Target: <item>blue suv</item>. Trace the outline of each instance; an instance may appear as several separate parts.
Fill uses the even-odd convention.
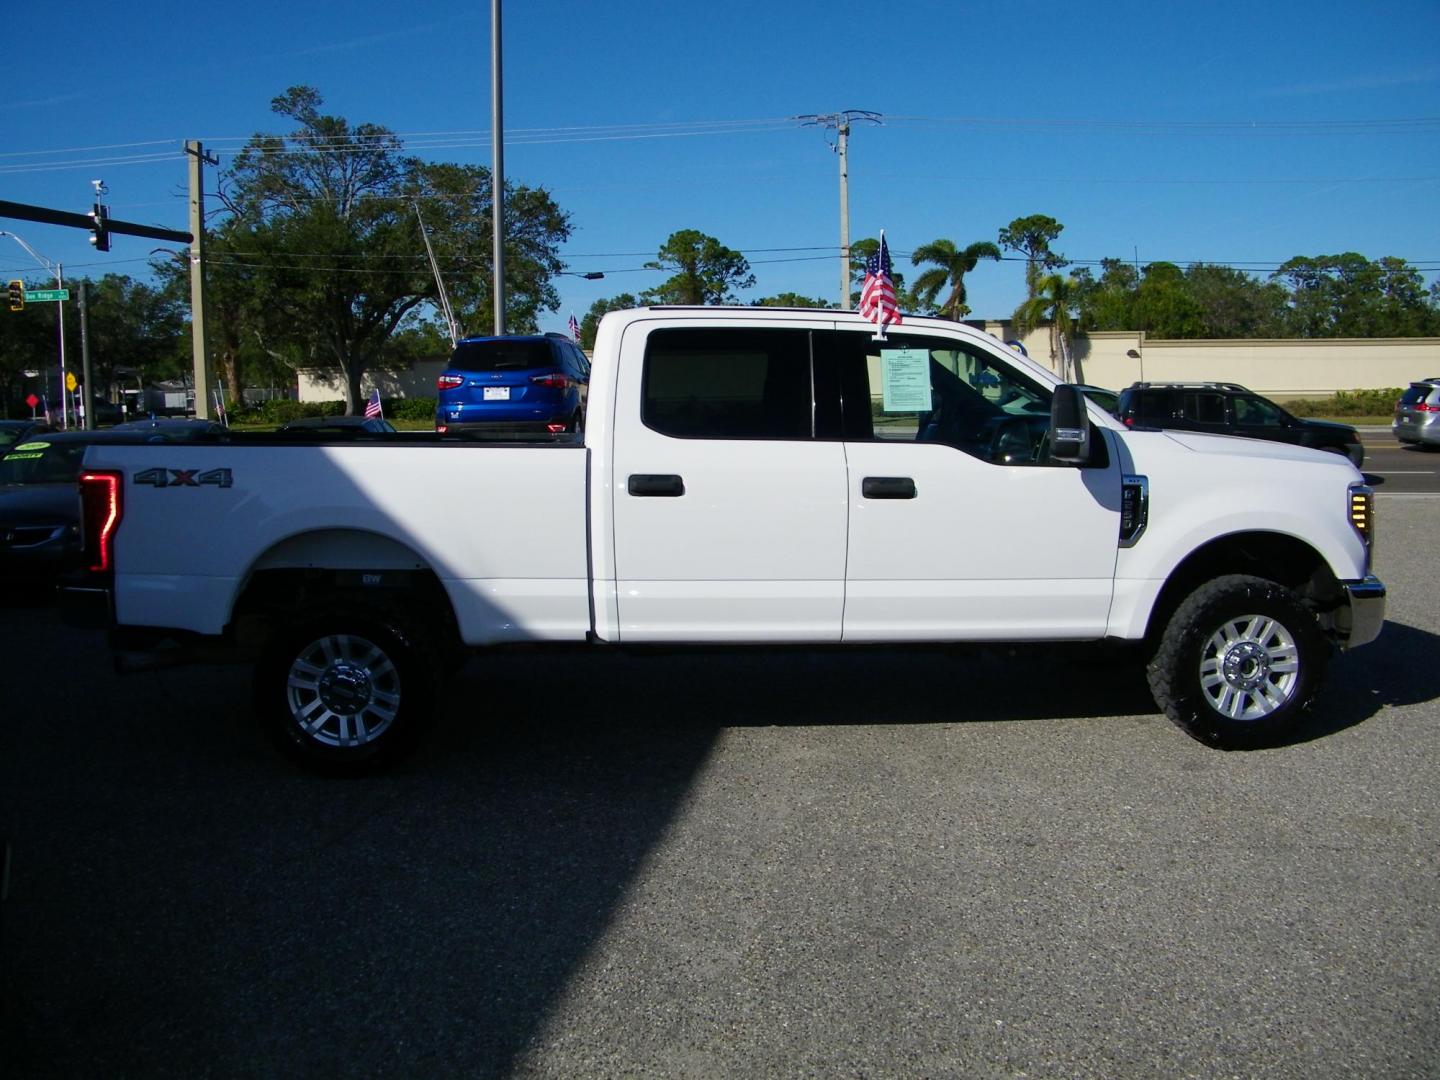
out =
[[[436,430],[442,432],[485,431],[499,433],[542,432],[581,432],[590,370],[586,356],[570,338],[557,332],[543,335],[464,338],[458,342],[445,371],[437,378]]]

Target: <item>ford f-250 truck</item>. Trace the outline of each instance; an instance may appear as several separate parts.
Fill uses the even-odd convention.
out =
[[[835,311],[656,307],[608,314],[598,330],[583,437],[550,445],[497,444],[421,434],[307,446],[262,436],[210,443],[92,447],[80,483],[91,574],[67,592],[68,605],[100,609],[124,649],[166,638],[253,646],[258,709],[287,747],[308,763],[342,770],[373,767],[411,746],[434,708],[438,681],[464,649],[514,642],[829,644],[1118,640],[1141,644],[1157,705],[1196,737],[1223,748],[1259,745],[1287,736],[1316,697],[1333,643],[1349,648],[1373,640],[1382,625],[1386,590],[1370,573],[1374,495],[1348,460],[1314,450],[1236,438],[1127,428],[1043,368],[983,333],[952,321],[909,317],[882,339],[859,315]]]

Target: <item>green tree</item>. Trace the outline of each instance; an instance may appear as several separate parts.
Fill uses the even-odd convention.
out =
[[[783,292],[773,296],[762,298],[751,302],[751,306],[809,308],[817,308],[826,309],[833,308],[834,304],[823,300],[806,297],[792,292]]]
[[[953,241],[942,238],[916,248],[912,253],[912,265],[935,264],[935,268],[920,274],[913,287],[921,309],[933,310],[950,319],[959,320],[970,313],[965,286],[965,276],[976,267],[981,258],[1000,261],[1002,254],[996,244],[988,241],[975,242],[960,250]],[[935,301],[941,291],[948,286],[950,290],[944,302],[936,308]]]
[[[1050,216],[1036,214],[1016,219],[999,230],[999,244],[1007,250],[1013,250],[1025,256],[1027,293],[1032,297],[1036,294],[1040,277],[1044,271],[1066,266],[1068,260],[1050,248],[1065,227]]]
[[[610,311],[621,310],[642,306],[642,302],[633,294],[623,293],[613,298],[596,300],[581,320],[581,334],[580,343],[583,348],[588,350],[593,348],[600,320]]]
[[[251,139],[228,172],[225,192],[230,218],[215,232],[248,299],[221,310],[222,318],[242,325],[221,332],[229,347],[252,339],[271,359],[340,369],[350,412],[361,407],[360,384],[365,371],[383,360],[387,341],[398,331],[434,319],[438,292],[425,255],[417,208],[428,229],[461,325],[483,333],[494,328],[486,303],[492,294],[490,246],[492,202],[491,174],[482,167],[425,163],[403,154],[400,140],[385,128],[323,114],[320,93],[301,85],[272,100],[272,111],[297,125],[289,135],[258,134]],[[506,329],[533,332],[539,312],[559,307],[553,278],[562,268],[557,248],[570,234],[569,218],[543,190],[506,186]]]
[[[1159,262],[1146,265],[1131,311],[1134,326],[1130,328],[1144,331],[1151,336],[1162,338],[1192,338],[1202,336],[1203,316],[1200,306],[1191,293],[1183,271],[1174,263]]]
[[[168,290],[116,274],[107,274],[97,282],[86,282],[93,393],[102,397],[127,374],[143,383],[176,377],[189,369],[191,350],[186,303],[178,302]],[[72,364],[78,368],[78,357]],[[77,328],[74,340],[79,340]]]
[[[1076,329],[1077,287],[1074,279],[1051,273],[1036,280],[1034,294],[1017,307],[1013,319],[1016,331],[1022,336],[1043,325],[1048,325],[1051,363],[1065,381],[1083,383],[1082,365],[1072,350]]]
[[[642,299],[649,303],[685,305],[723,304],[735,302],[734,290],[752,287],[755,280],[748,263],[740,253],[724,246],[715,238],[692,229],[673,232],[659,250],[656,260],[645,264],[647,268],[672,272],[672,276],[656,288],[646,291]]]

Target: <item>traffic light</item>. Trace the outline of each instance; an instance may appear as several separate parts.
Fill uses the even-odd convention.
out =
[[[8,292],[9,310],[14,311],[24,310],[24,283],[20,280],[11,280],[8,284]]]
[[[96,251],[110,251],[110,245],[107,210],[105,206],[97,200],[94,205],[91,216],[95,226],[91,231],[90,240]]]

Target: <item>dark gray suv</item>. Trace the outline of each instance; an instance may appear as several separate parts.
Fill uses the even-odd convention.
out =
[[[1398,442],[1417,445],[1424,448],[1440,445],[1440,375],[1411,383],[1395,406],[1392,430]]]
[[[1348,425],[1295,417],[1278,405],[1238,384],[1221,382],[1137,383],[1122,391],[1115,415],[1131,427],[1150,427],[1246,437],[1289,443],[1334,452],[1345,456],[1358,468],[1363,464],[1364,450],[1356,430]]]

